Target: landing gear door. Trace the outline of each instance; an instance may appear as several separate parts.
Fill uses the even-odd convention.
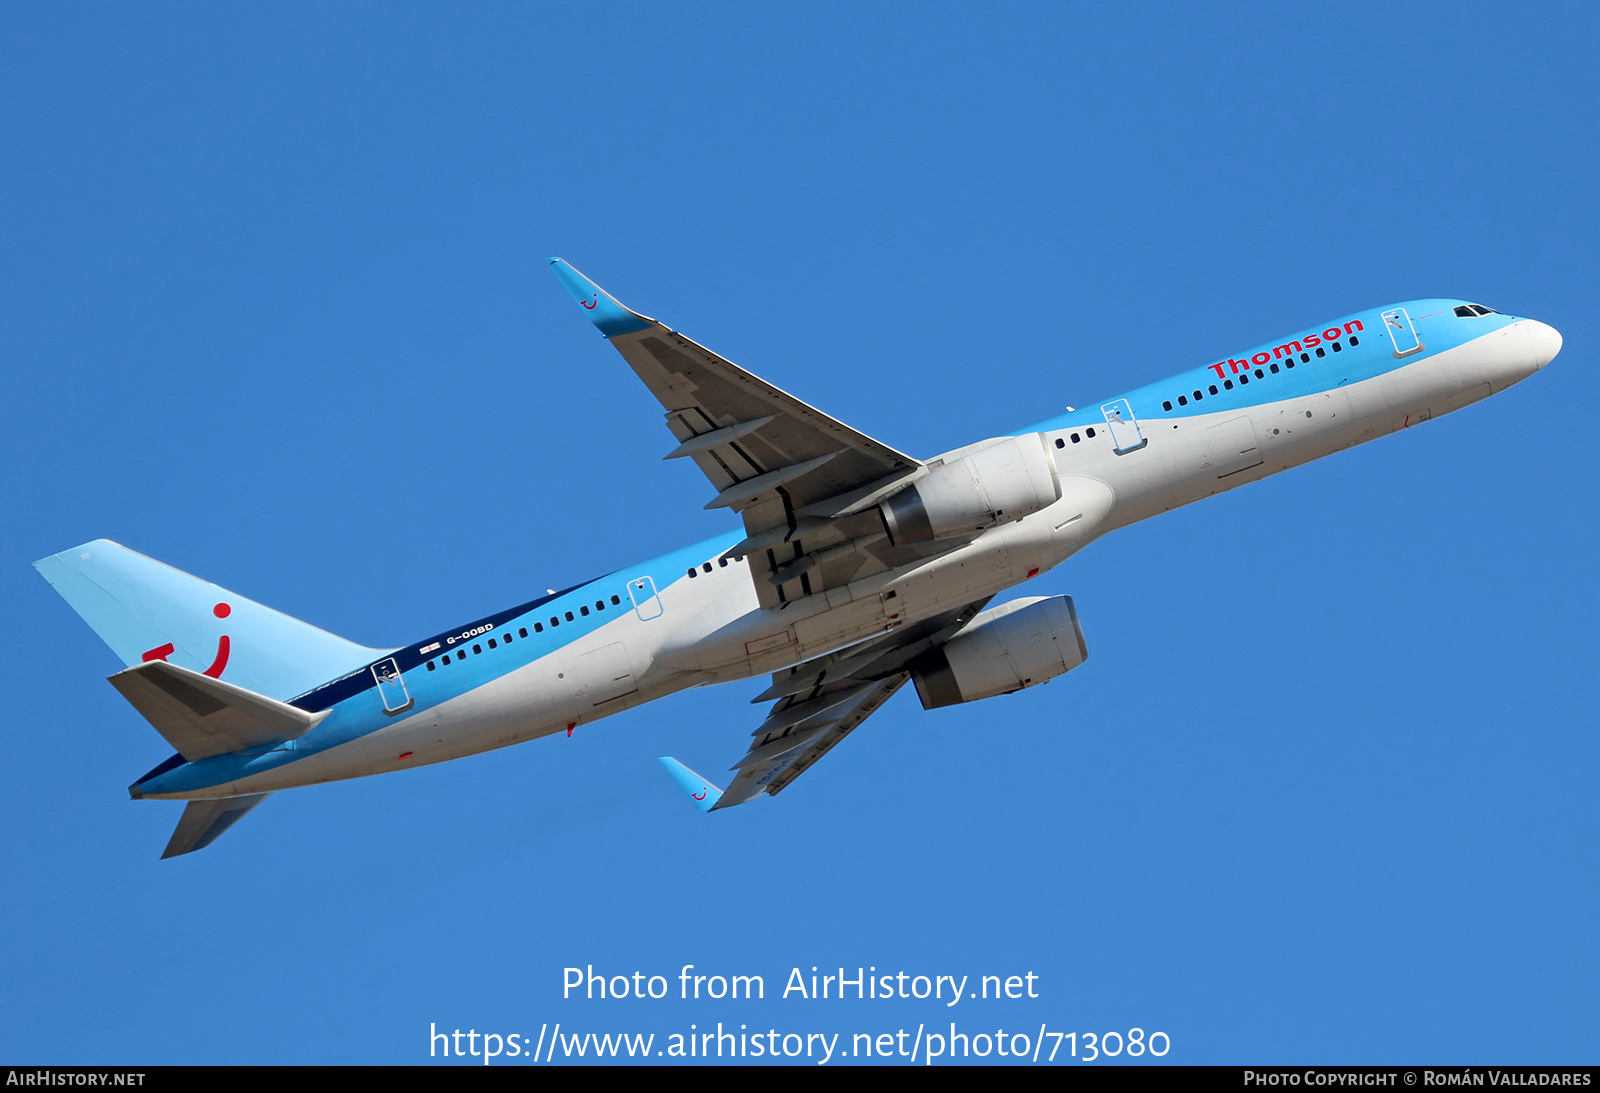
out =
[[[1113,437],[1115,453],[1121,455],[1143,448],[1148,442],[1148,438],[1143,437],[1141,429],[1127,400],[1120,399],[1102,406],[1102,412]]]
[[[393,657],[372,666],[371,670],[386,714],[395,715],[406,711],[414,705],[414,699],[409,696],[396,661]]]
[[[1416,333],[1410,318],[1405,308],[1396,308],[1383,313],[1382,317],[1385,327],[1394,347],[1393,357],[1399,359],[1421,352],[1425,347]]]
[[[664,612],[652,579],[649,575],[631,579],[628,586],[629,595],[639,619],[647,621],[658,617]]]

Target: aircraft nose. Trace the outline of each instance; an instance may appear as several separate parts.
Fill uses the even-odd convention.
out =
[[[1554,328],[1544,323],[1534,320],[1529,320],[1524,324],[1532,350],[1535,366],[1540,369],[1555,358],[1562,348],[1563,340],[1559,332]]]

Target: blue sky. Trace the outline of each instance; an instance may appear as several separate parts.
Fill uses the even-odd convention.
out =
[[[11,6],[0,12],[0,279],[3,612],[17,632],[9,657],[0,1057],[23,1062],[423,1062],[429,1025],[536,1036],[541,1026],[667,1034],[715,1025],[872,1034],[956,1020],[962,1030],[1165,1031],[1180,1062],[1593,1062],[1597,1027],[1594,485],[1596,15],[1589,5],[1144,6],[736,5],[167,6]],[[1075,596],[1091,653],[1083,669],[1030,692],[928,714],[903,694],[781,797],[707,817],[688,807],[654,761],[669,752],[714,778],[745,749],[758,683],[687,693],[559,738],[411,773],[279,794],[206,852],[158,862],[179,806],[126,800],[125,786],[169,751],[103,679],[118,663],[27,563],[102,535],[368,645],[394,645],[725,530],[694,468],[671,461],[658,407],[543,266],[558,253],[633,305],[890,445],[922,456],[1013,429],[1333,316],[1411,297],[1458,296],[1555,324],[1567,346],[1552,367],[1491,402],[1109,536],[1025,590]],[[1040,998],[961,1005],[776,999],[793,966],[972,976],[1037,973]],[[764,975],[761,1003],[562,1001],[563,967]]]

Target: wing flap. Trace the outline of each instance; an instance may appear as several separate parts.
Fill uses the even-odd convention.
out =
[[[852,689],[842,703],[832,703],[827,711],[826,719],[805,725],[771,742],[757,742],[735,768],[739,772],[711,810],[716,810],[747,802],[765,793],[776,794],[841,740],[893,695],[909,678],[909,673],[898,673],[885,679]]]
[[[820,735],[811,746],[797,756],[768,782],[765,792],[775,796],[812,766],[890,698],[910,679],[909,673],[898,673],[883,681],[850,710],[846,716],[833,723],[826,732]]]
[[[738,439],[776,419],[776,415],[768,415],[748,422],[742,422],[706,433],[700,434],[682,442],[677,448],[662,458],[668,460],[694,454]]]
[[[751,735],[757,739],[758,746],[777,742],[789,731],[823,716],[857,697],[860,692],[871,686],[871,682],[848,681],[844,686],[805,698],[778,704],[763,723]]]
[[[911,661],[948,640],[969,623],[988,602],[987,597],[959,609],[777,673],[763,697],[779,698],[762,724],[753,734],[749,750],[731,769],[739,773],[708,812],[748,802],[763,794],[776,795],[804,773],[893,696],[909,680]]]

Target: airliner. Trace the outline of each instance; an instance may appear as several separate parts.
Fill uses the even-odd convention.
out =
[[[708,509],[730,509],[742,527],[392,649],[360,646],[104,539],[36,561],[43,575],[127,666],[108,680],[177,752],[130,785],[132,798],[187,801],[163,858],[204,848],[274,791],[418,767],[573,730],[689,687],[768,677],[755,701],[772,703],[723,789],[668,756],[659,761],[700,810],[719,810],[785,790],[909,682],[926,709],[984,700],[1042,684],[1083,664],[1088,646],[1070,596],[995,597],[1054,567],[1108,532],[1470,405],[1527,378],[1557,356],[1563,339],[1551,326],[1461,300],[1412,300],[1337,318],[1084,408],[924,459],[868,437],[617,300],[562,260],[549,260],[558,279],[662,406],[672,445],[664,458],[692,463],[709,481]]]

